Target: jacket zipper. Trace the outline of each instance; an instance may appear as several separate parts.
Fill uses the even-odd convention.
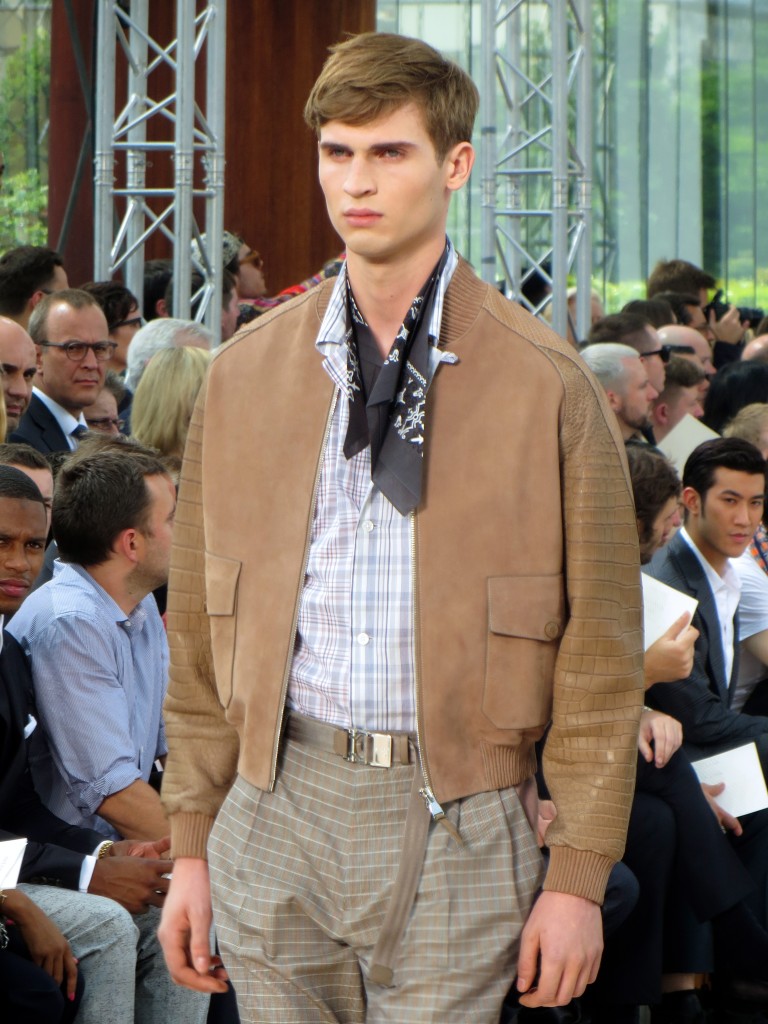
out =
[[[270,785],[270,792],[274,788],[276,777],[277,762],[285,710],[285,703],[294,647],[297,631],[299,611],[304,579],[309,559],[312,527],[316,508],[320,476],[326,455],[333,416],[337,402],[338,387],[334,391],[327,419],[313,486],[313,491],[305,543],[305,549],[299,585],[292,624],[291,641],[282,682],[278,726],[274,738]]]
[[[419,670],[420,658],[419,635],[417,551],[416,524],[415,511],[410,511],[411,540],[411,559],[413,620],[412,624],[413,636],[414,686],[416,711],[419,766],[424,785],[419,791],[433,820],[444,826],[455,840],[463,847],[464,843],[455,825],[447,818],[443,809],[435,796],[431,785],[427,755],[423,737],[423,718],[420,697],[420,679]]]

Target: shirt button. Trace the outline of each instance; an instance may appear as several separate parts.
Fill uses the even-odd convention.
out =
[[[366,632],[362,632],[356,635],[356,642],[362,646],[366,646],[370,641],[371,638]]]
[[[374,527],[374,523],[370,520],[363,521],[363,528],[365,532],[369,533],[373,531]]]

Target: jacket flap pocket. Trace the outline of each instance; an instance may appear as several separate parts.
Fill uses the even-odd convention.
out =
[[[225,616],[234,615],[239,576],[242,565],[241,561],[205,552],[206,609],[208,614]]]
[[[565,608],[563,578],[561,574],[546,576],[491,577],[488,581],[489,615],[489,628],[492,633],[544,641],[555,640],[561,636],[564,628]]]

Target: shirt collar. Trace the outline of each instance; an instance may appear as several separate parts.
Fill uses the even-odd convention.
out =
[[[57,559],[54,563],[54,577],[68,574],[70,570],[92,587],[104,605],[107,612],[124,631],[134,634],[140,632],[146,621],[147,615],[143,600],[127,615],[111,596],[94,578],[83,566],[73,563],[63,563]]]
[[[737,573],[730,559],[728,559],[722,576],[718,573],[701,552],[684,527],[682,527],[679,532],[682,538],[690,548],[698,560],[704,572],[713,593],[724,588],[738,596],[741,592],[741,584]]]
[[[345,261],[337,278],[315,343],[318,350],[324,357],[324,367],[336,384],[346,392],[348,381],[346,346],[352,330],[347,323],[347,303],[346,298],[347,276],[347,265]],[[428,330],[430,336],[436,339],[430,351],[429,376],[430,383],[440,362],[457,363],[459,358],[454,354],[440,349],[440,332],[445,294],[458,264],[458,255],[450,240],[446,238],[448,254],[444,269],[437,283],[433,308]]]
[[[88,427],[82,411],[77,419],[68,411],[42,391],[37,386],[33,386],[33,392],[46,407],[56,420],[65,436],[69,437],[78,426]]]

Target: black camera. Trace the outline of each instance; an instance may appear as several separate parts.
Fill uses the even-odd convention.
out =
[[[729,308],[729,304],[723,300],[723,290],[719,289],[709,304],[703,307],[703,311],[708,320],[710,310],[712,310],[717,320],[721,319],[727,312]],[[765,315],[764,310],[759,308],[745,307],[737,307],[741,323],[748,322],[750,328],[756,329],[758,325]]]

